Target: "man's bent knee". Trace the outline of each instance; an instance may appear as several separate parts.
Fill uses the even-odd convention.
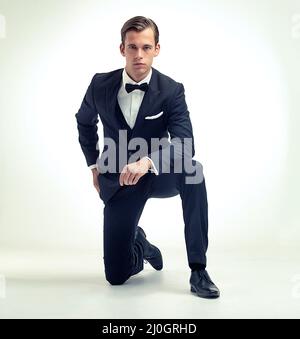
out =
[[[117,275],[107,274],[106,272],[106,280],[112,285],[121,285],[125,283],[128,279],[131,276],[129,275]]]
[[[108,282],[112,285],[120,285],[124,284],[127,280],[127,279],[120,280],[116,279],[117,280],[111,279],[107,279]]]

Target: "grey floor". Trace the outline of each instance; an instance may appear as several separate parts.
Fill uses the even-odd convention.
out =
[[[221,291],[221,297],[215,301],[202,299],[189,292],[189,277],[184,248],[168,246],[162,249],[164,260],[164,269],[158,273],[148,263],[142,272],[132,277],[123,286],[111,286],[105,279],[101,259],[98,254],[93,252],[78,254],[66,252],[53,253],[41,252],[2,251],[0,258],[0,276],[1,280],[0,303],[0,318],[167,318],[300,318],[300,269],[296,261],[289,259],[275,260],[267,255],[255,257],[246,253],[220,252],[211,254],[209,272]]]

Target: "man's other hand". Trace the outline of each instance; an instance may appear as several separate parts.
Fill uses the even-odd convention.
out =
[[[99,172],[98,172],[97,168],[93,168],[95,169],[92,169],[93,180],[93,184],[99,195],[100,192],[100,189],[98,179]]]
[[[121,172],[119,179],[120,186],[127,185],[134,185],[138,182],[141,177],[147,173],[151,166],[151,164],[150,160],[145,157],[138,161],[130,164],[125,165]]]

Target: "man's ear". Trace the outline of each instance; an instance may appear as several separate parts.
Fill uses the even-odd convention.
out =
[[[159,55],[160,49],[160,45],[158,42],[155,48],[155,57]]]
[[[122,42],[120,45],[120,52],[122,56],[125,56],[125,48]]]

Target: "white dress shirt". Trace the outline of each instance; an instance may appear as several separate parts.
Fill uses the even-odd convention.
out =
[[[118,93],[118,101],[122,112],[127,123],[131,129],[134,127],[138,112],[144,96],[145,92],[141,90],[134,90],[128,94],[125,88],[126,83],[139,85],[143,83],[149,84],[152,74],[152,68],[148,75],[144,79],[137,83],[129,77],[127,73],[124,68],[122,75],[122,83]]]
[[[127,123],[131,129],[134,127],[139,109],[141,105],[145,92],[141,90],[133,90],[132,92],[128,93],[125,88],[126,83],[135,84],[139,85],[146,82],[148,85],[152,75],[152,67],[146,77],[139,82],[138,83],[131,79],[124,68],[122,75],[122,82],[117,97],[120,108]],[[151,171],[158,175],[158,172],[152,160],[148,157],[145,157],[151,161],[151,166],[150,171]],[[97,168],[96,164],[88,166],[92,169]]]

